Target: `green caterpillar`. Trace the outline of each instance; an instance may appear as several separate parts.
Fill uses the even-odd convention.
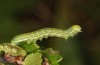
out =
[[[81,32],[81,27],[78,25],[73,25],[73,26],[68,29],[69,30],[64,30],[53,28],[47,28],[41,29],[37,31],[29,33],[25,33],[25,34],[18,35],[11,40],[11,44],[14,45],[16,45],[21,42],[31,40],[35,42],[38,40],[43,40],[41,39],[46,38],[50,36],[51,37],[58,37],[62,38],[67,39],[70,37],[72,37],[78,33]]]

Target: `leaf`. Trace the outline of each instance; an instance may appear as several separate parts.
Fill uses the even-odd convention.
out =
[[[32,53],[28,55],[25,59],[23,63],[23,65],[41,65],[42,61],[42,57],[41,59],[42,55],[41,53],[33,53],[35,54]]]
[[[21,42],[20,41],[19,46],[24,49],[27,53],[34,53],[38,51],[39,50],[39,46],[35,43],[31,41],[32,42],[28,42],[24,41],[26,42]]]
[[[46,57],[51,65],[59,65],[59,63],[62,59],[62,57],[59,53],[58,51],[53,51],[52,48],[48,48],[42,52],[44,56],[45,57]]]
[[[2,50],[3,52],[3,45],[0,45],[0,54],[1,52]]]
[[[27,52],[26,54],[26,51],[25,51],[21,48],[17,46],[13,46],[10,44],[4,44],[4,49],[2,50],[6,53],[8,53],[12,55],[13,56],[24,56],[22,57],[26,56]]]

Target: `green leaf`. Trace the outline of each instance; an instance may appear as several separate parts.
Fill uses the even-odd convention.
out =
[[[0,54],[1,52],[2,50],[3,52],[3,45],[0,45]]]
[[[41,65],[42,61],[42,57],[41,59],[42,55],[41,53],[32,53],[28,55],[25,59],[23,63],[23,65]]]
[[[38,51],[39,50],[39,46],[35,43],[31,41],[32,42],[28,42],[24,41],[26,42],[21,42],[20,41],[19,46],[24,49],[27,53],[34,53]]]
[[[21,48],[17,46],[13,46],[10,44],[4,44],[4,49],[2,50],[6,53],[8,53],[12,55],[13,56],[21,56],[25,57],[27,53],[25,52],[27,51],[25,51]]]
[[[51,48],[47,48],[47,49],[43,51],[44,58],[45,57],[46,57],[51,65],[59,65],[59,63],[62,59],[62,57],[59,53],[58,51],[53,51]]]

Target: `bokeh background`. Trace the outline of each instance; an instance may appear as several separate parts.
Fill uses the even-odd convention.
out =
[[[83,32],[79,33],[76,37],[72,38],[71,38],[66,41],[64,39],[54,38],[43,39],[42,41],[38,41],[37,43],[43,47],[52,47],[52,48],[60,51],[64,58],[60,64],[61,65],[100,65],[100,0],[0,0],[0,43],[10,42],[11,39],[16,35],[23,33],[29,32],[43,28],[47,28],[47,27],[51,28],[55,28],[66,29],[75,24],[77,24],[81,26]]]

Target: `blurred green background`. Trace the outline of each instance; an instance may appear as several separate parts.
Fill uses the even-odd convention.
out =
[[[8,42],[16,35],[23,33],[29,32],[43,28],[49,27],[50,28],[55,28],[66,29],[75,24],[77,24],[81,26],[83,32],[73,38],[71,38],[67,41],[63,40],[64,39],[53,38],[43,39],[43,41],[38,41],[38,44],[42,45],[44,47],[51,47],[55,49],[60,51],[64,58],[60,64],[61,65],[100,65],[100,0],[0,0],[0,43]]]

